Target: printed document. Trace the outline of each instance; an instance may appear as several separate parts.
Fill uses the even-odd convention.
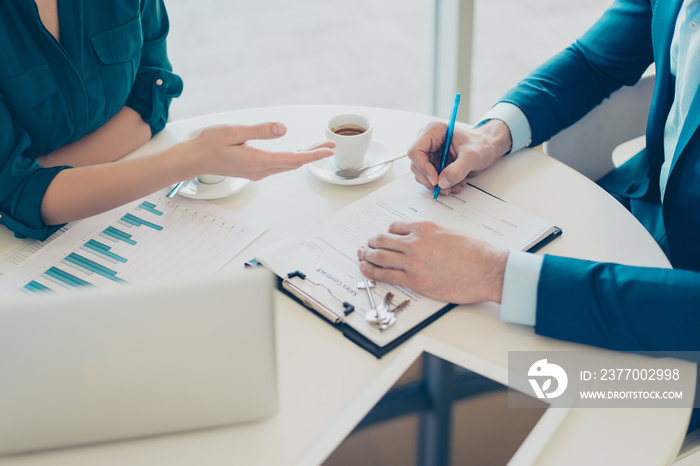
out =
[[[268,229],[266,225],[222,208],[206,201],[180,197],[168,198],[161,192],[101,214],[67,225],[44,242],[26,240],[9,253],[0,258],[0,293],[61,293],[83,288],[98,288],[118,286],[152,280],[212,274],[218,271],[238,253]]]
[[[301,298],[306,304],[334,322],[347,324],[379,347],[388,344],[424,321],[447,304],[418,295],[410,289],[379,283],[371,289],[375,303],[382,301],[388,292],[394,293],[393,306],[408,301],[408,305],[397,315],[395,324],[383,330],[368,322],[365,315],[374,314],[366,290],[357,286],[364,278],[360,272],[357,251],[371,236],[386,231],[392,222],[428,220],[454,227],[468,235],[511,249],[528,250],[557,230],[553,224],[469,185],[458,194],[440,196],[433,201],[433,193],[417,183],[412,176],[405,176],[391,183],[340,211],[307,233],[264,250],[257,259],[281,278],[294,271],[302,272],[307,278],[293,278],[288,281],[302,294]],[[344,302],[354,306],[355,311],[346,316]]]

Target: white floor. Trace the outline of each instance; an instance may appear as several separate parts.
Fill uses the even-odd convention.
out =
[[[300,104],[343,104],[376,106],[426,113],[431,113],[433,13],[434,0],[266,0],[166,0],[171,22],[169,52],[175,71],[185,79],[185,92],[173,104],[171,114],[173,120],[214,112],[261,106]],[[471,120],[478,118],[517,80],[554,53],[572,42],[611,4],[611,0],[476,0]]]

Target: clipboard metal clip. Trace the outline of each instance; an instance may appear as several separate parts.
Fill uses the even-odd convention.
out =
[[[337,297],[327,286],[312,281],[302,272],[297,270],[287,274],[281,283],[284,289],[298,299],[307,307],[313,310],[334,324],[345,323],[345,318],[356,310],[354,305]],[[394,294],[389,292],[378,305],[374,305],[371,310],[364,315],[365,320],[372,325],[382,331],[394,325],[396,321],[396,315],[403,310],[411,303],[409,299],[390,309]],[[297,278],[314,286],[324,288],[332,298],[342,305],[342,312],[339,313],[310,294],[292,280]],[[357,288],[364,288],[371,297],[371,288],[375,283],[360,282]],[[372,305],[375,300],[371,299]]]
[[[343,301],[336,297],[329,288],[322,284],[316,283],[308,279],[306,275],[302,272],[297,270],[287,274],[287,277],[283,279],[282,285],[284,289],[303,302],[304,305],[312,309],[335,324],[340,323],[344,323],[344,318],[352,313],[355,309],[354,305]],[[311,296],[304,290],[290,280],[294,278],[300,278],[314,286],[319,286],[324,288],[328,292],[330,296],[342,303],[343,309],[342,315],[338,314],[315,298]]]

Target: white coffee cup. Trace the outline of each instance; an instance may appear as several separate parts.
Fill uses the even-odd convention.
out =
[[[222,182],[227,177],[220,175],[216,175],[207,174],[203,175],[199,175],[196,179],[198,182],[205,184],[216,184]],[[200,128],[195,130],[194,130],[189,133],[185,136],[184,140],[189,140],[194,138],[202,132],[204,128]]]
[[[226,178],[225,176],[217,175],[205,174],[207,175],[200,175],[196,178],[198,182],[205,184],[216,184],[221,182]]]
[[[337,167],[343,169],[358,169],[363,167],[365,163],[365,156],[372,140],[373,128],[369,120],[365,116],[354,114],[342,114],[331,118],[328,122],[326,129],[326,137],[336,143],[334,160]]]

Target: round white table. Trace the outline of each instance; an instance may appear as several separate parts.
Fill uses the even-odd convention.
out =
[[[357,346],[321,319],[278,292],[276,312],[280,410],[274,418],[251,424],[6,458],[0,459],[0,465],[88,465],[161,464],[170,466],[198,464],[217,465],[287,465],[316,461],[320,452],[330,452],[333,446],[322,442],[340,441],[346,433],[336,424],[350,406],[371,408],[375,400],[363,401],[363,392],[393,361],[405,345],[379,360]],[[624,208],[592,182],[566,166],[532,149],[507,156],[474,180],[478,186],[503,199],[557,224],[565,233],[538,253],[646,266],[669,267],[667,259],[644,228]],[[537,464],[665,464],[671,462],[682,443],[691,409],[573,409],[540,457]],[[240,254],[226,268],[239,267],[258,250],[310,225],[409,171],[409,160],[401,159],[384,177],[367,184],[352,186],[331,185],[318,179],[304,167],[250,184],[233,196],[211,202],[267,223],[272,229]],[[168,124],[165,130],[131,156],[139,156],[169,147],[194,129],[214,124],[251,124],[264,121],[281,121],[289,127],[285,138],[255,143],[263,148],[286,150],[303,148],[323,139],[325,122],[335,114],[352,112],[366,115],[375,125],[375,139],[397,154],[406,151],[420,129],[435,118],[429,116],[375,108],[332,106],[298,106],[250,109],[205,116]],[[532,328],[501,323],[495,303],[456,307],[420,333],[505,368],[509,351],[576,350],[591,348],[535,335]],[[0,234],[0,252],[17,242],[4,230]]]

